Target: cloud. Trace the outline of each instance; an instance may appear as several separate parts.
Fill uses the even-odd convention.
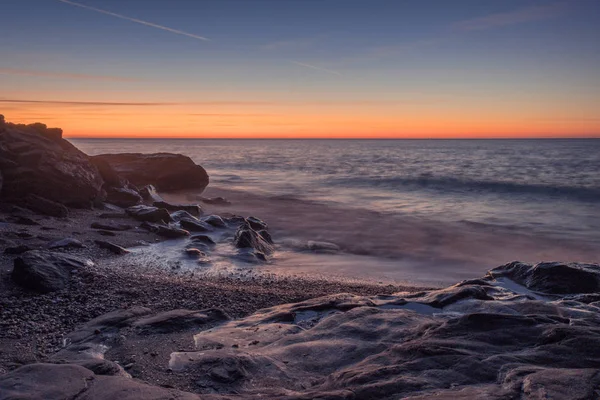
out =
[[[176,34],[185,36],[199,40],[205,41],[209,41],[209,39],[205,37],[189,33],[164,26],[141,20],[129,17],[123,15],[100,9],[82,4],[75,2],[67,0],[56,0],[63,3],[82,8],[92,11],[115,17],[121,19],[129,21],[140,24]]]
[[[128,82],[138,82],[142,80],[133,78],[113,76],[91,75],[85,74],[52,72],[35,70],[16,69],[8,68],[0,68],[0,75],[32,76],[33,77],[44,77],[62,79],[87,80],[96,81]]]
[[[151,103],[129,102],[104,102],[82,101],[68,101],[46,100],[33,100],[11,99],[0,99],[0,103],[33,104],[58,105],[66,105],[89,106],[162,106],[175,105],[179,103]]]
[[[459,22],[454,25],[454,29],[460,31],[473,31],[484,30],[524,23],[532,21],[544,20],[554,18],[560,15],[566,8],[566,3],[562,2],[557,2],[548,5],[527,7],[521,8],[510,12],[498,13]]]
[[[203,117],[259,117],[272,116],[275,114],[246,114],[224,113],[190,113],[192,114],[187,114],[188,116]]]
[[[291,61],[291,63],[307,68],[316,70],[340,76],[342,76],[343,75],[339,72],[332,70],[316,66],[309,64],[296,61]]]

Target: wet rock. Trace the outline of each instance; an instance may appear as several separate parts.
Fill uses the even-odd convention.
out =
[[[206,253],[196,248],[192,247],[188,248],[187,248],[184,250],[185,254],[192,258],[197,258],[197,259],[201,258],[206,257]]]
[[[158,193],[156,189],[153,185],[147,185],[140,189],[140,194],[145,201],[154,202],[161,202],[165,201],[162,198]]]
[[[320,253],[336,253],[340,251],[340,247],[334,243],[318,241],[308,241],[307,244],[307,248],[312,251]]]
[[[53,202],[76,207],[89,207],[92,201],[100,197],[103,184],[102,178],[96,166],[91,163],[88,157],[69,142],[61,138],[61,130],[51,129],[42,124],[22,125],[6,124],[6,128],[0,136],[0,158],[2,162],[3,183],[2,188],[2,197],[12,202],[21,201],[30,194]],[[42,213],[47,208],[42,205],[41,210],[35,210]]]
[[[181,227],[189,231],[196,232],[209,232],[215,230],[212,226],[202,221],[195,219],[188,218],[184,218],[179,221]]]
[[[29,209],[33,210],[40,214],[51,216],[59,218],[63,218],[67,217],[69,213],[67,207],[62,204],[47,199],[33,194],[30,194],[25,197],[25,203]]]
[[[202,218],[202,221],[214,227],[219,228],[225,228],[228,226],[225,222],[220,216],[216,215],[212,215]]]
[[[214,240],[210,237],[206,235],[198,234],[190,237],[191,242],[203,243],[209,245],[214,245],[216,244]]]
[[[251,227],[254,226],[261,227],[264,225],[248,222],[246,222],[240,226],[236,232],[234,239],[234,245],[239,249],[249,248],[253,249],[265,255],[271,254],[274,250],[271,244],[262,235]],[[267,238],[270,239],[270,234]]]
[[[168,238],[180,238],[190,236],[190,232],[173,226],[164,225],[145,222],[141,226],[142,228],[157,234],[157,235],[162,236]]]
[[[201,207],[195,204],[173,204],[162,201],[152,203],[154,207],[162,208],[166,209],[171,212],[181,211],[185,211],[194,216],[202,215],[203,211],[202,211]]]
[[[130,188],[122,187],[117,188],[113,187],[107,189],[107,193],[106,202],[116,205],[120,207],[129,207],[137,205],[142,202],[142,198],[139,193],[135,190]]]
[[[101,159],[110,164],[117,173],[136,186],[141,187],[148,185],[154,185],[159,191],[171,191],[191,189],[202,191],[209,184],[209,178],[204,168],[195,164],[188,156],[166,153],[147,154],[131,153],[124,153],[122,154],[108,154],[96,156],[92,159]]]
[[[183,210],[179,210],[172,213],[171,212],[171,217],[174,222],[178,222],[183,219],[188,219],[196,221],[200,221],[197,218],[188,212]]]
[[[33,250],[25,253],[15,259],[12,274],[12,279],[19,285],[29,289],[44,293],[64,289],[69,283],[72,271],[76,271],[80,268],[94,266],[93,262],[90,260],[74,256],[46,251]]]
[[[153,207],[142,205],[137,205],[126,209],[127,214],[128,214],[135,219],[142,221],[149,222],[165,222],[163,223],[171,222],[171,218],[169,213],[166,209],[162,208]]]
[[[600,292],[600,266],[592,264],[546,262],[533,265],[527,264],[516,261],[496,268],[489,272],[488,277],[492,279],[500,277],[506,277],[532,290],[544,293],[556,294],[589,293]]]
[[[100,230],[111,231],[125,231],[133,229],[133,227],[129,225],[123,224],[117,224],[105,223],[95,222],[91,224],[91,228]]]
[[[258,218],[254,217],[251,216],[244,219],[243,223],[247,224],[248,225],[253,229],[258,231],[263,230],[268,230],[268,226],[266,222],[263,221]]]
[[[84,244],[80,241],[76,239],[72,238],[66,238],[61,240],[55,241],[49,244],[48,247],[50,249],[71,248],[85,248]]]
[[[165,312],[136,321],[133,325],[140,333],[149,334],[159,334],[179,332],[202,327],[207,325],[221,323],[230,320],[230,317],[220,309],[210,309],[199,311],[194,311],[182,309]]]
[[[130,253],[128,250],[120,246],[110,242],[101,240],[96,240],[95,242],[98,246],[99,247],[108,250],[113,253],[118,255],[122,255]]]

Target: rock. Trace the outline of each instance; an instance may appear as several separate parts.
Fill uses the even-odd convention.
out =
[[[48,246],[49,249],[70,248],[83,248],[85,247],[82,242],[76,239],[72,238],[66,238],[61,240],[50,243]]]
[[[91,228],[95,229],[111,231],[125,231],[133,229],[133,227],[129,225],[123,224],[115,224],[105,223],[95,222],[91,224]]]
[[[247,221],[237,229],[234,239],[234,245],[239,249],[249,248],[253,249],[264,255],[268,255],[272,253],[274,249],[270,243],[263,237],[264,233],[262,234],[253,229],[251,225],[258,226],[263,226],[255,223],[253,224]],[[270,234],[267,238],[270,239]]]
[[[195,219],[188,218],[184,218],[179,221],[180,226],[188,231],[197,232],[209,232],[215,230],[212,226],[202,221]]]
[[[488,277],[492,279],[500,277],[506,277],[532,290],[544,293],[556,294],[589,293],[600,292],[600,266],[593,264],[582,264],[572,263],[568,264],[553,262],[546,262],[533,265],[523,263],[517,261],[495,268],[488,273]]]
[[[162,202],[164,201],[158,193],[156,189],[153,185],[145,185],[139,192],[143,199],[150,202]]]
[[[9,247],[5,248],[4,253],[4,254],[11,255],[19,255],[31,250],[35,250],[33,248],[27,245],[17,245],[19,246]]]
[[[92,164],[87,156],[61,137],[61,130],[49,129],[42,124],[22,125],[6,124],[6,128],[0,135],[0,156],[3,179],[2,197],[12,202],[20,201],[30,194],[53,202],[76,207],[89,207],[90,203],[100,197],[102,192],[103,180],[96,166]]]
[[[216,215],[212,215],[202,218],[202,221],[214,227],[219,228],[226,228],[227,226],[225,222],[220,216]]]
[[[214,245],[216,244],[214,240],[208,236],[207,235],[203,235],[199,234],[201,235],[194,235],[190,237],[190,239],[192,242],[196,242],[203,243],[209,245]]]
[[[15,224],[33,226],[39,226],[40,224],[36,221],[29,217],[18,215],[12,215],[8,217],[8,221]]]
[[[55,252],[33,250],[23,254],[14,260],[14,268],[12,272],[12,279],[21,286],[40,292],[45,293],[63,289],[68,285],[70,278],[72,272],[84,267],[90,267],[94,265],[91,260],[64,254],[54,253]]]
[[[316,252],[329,253],[336,253],[340,251],[340,248],[336,244],[328,242],[316,241],[308,241],[307,244],[307,248],[312,251]]]
[[[159,191],[172,191],[192,189],[202,191],[209,184],[209,178],[204,168],[194,163],[189,157],[177,154],[163,153],[149,154],[129,153],[109,154],[99,155],[92,158],[103,160],[110,164],[117,173],[136,186],[141,187],[148,185],[154,185]]]
[[[141,221],[148,222],[165,222],[163,223],[171,222],[171,218],[169,213],[166,209],[142,205],[137,205],[126,209],[127,214],[136,219]]]
[[[227,206],[232,204],[231,202],[226,199],[222,197],[206,198],[207,197],[198,196],[198,200],[199,200],[206,204],[216,205]]]
[[[110,188],[120,188],[127,187],[129,183],[126,179],[118,175],[118,174],[106,161],[99,158],[91,157],[90,160],[91,163],[96,166],[104,182],[103,188],[106,190]]]
[[[116,233],[112,231],[104,230],[97,230],[96,232],[103,236],[109,236],[113,237],[116,236]]]
[[[135,189],[128,188],[124,187],[116,188],[112,187],[107,189],[107,193],[106,202],[116,205],[120,207],[129,207],[134,206],[142,202],[142,198]]]
[[[254,217],[251,216],[244,219],[242,222],[248,225],[253,229],[258,231],[262,230],[266,230],[268,229],[268,225],[263,221],[258,218]]]
[[[67,207],[62,204],[49,200],[33,194],[30,194],[25,197],[25,203],[29,209],[33,210],[41,214],[60,218],[64,218],[68,216],[69,213]]]
[[[122,255],[130,253],[128,250],[120,246],[110,242],[101,240],[95,240],[95,243],[101,248],[106,249],[117,255]]]
[[[172,212],[175,211],[185,211],[192,215],[198,217],[196,216],[202,215],[203,211],[202,211],[201,207],[195,204],[173,204],[162,201],[154,202],[153,205],[155,207],[167,209],[167,210]]]
[[[190,236],[190,232],[176,227],[164,225],[148,223],[149,222],[144,222],[141,226],[142,228],[161,236],[168,238],[180,238]]]
[[[206,257],[206,253],[196,248],[187,248],[184,250],[186,254],[187,255],[192,258],[199,258]]]
[[[181,211],[176,211],[172,213],[171,212],[171,217],[174,222],[178,222],[183,219],[188,219],[196,221],[200,221],[197,218],[188,212],[183,210],[179,210]]]
[[[180,309],[160,313],[156,315],[140,319],[132,324],[140,333],[147,334],[159,334],[179,332],[195,329],[211,324],[221,323],[232,319],[220,309],[211,309],[199,311],[195,311]]]

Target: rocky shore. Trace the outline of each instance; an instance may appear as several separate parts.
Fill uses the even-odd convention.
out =
[[[277,238],[273,238],[267,222],[250,215],[234,215],[227,199],[198,197],[198,201],[182,204],[165,201],[165,193],[183,189],[204,190],[210,181],[206,171],[187,157],[168,153],[87,156],[62,138],[62,131],[41,124],[25,125],[8,124],[0,115],[0,355],[0,399],[44,399],[398,399],[488,398],[493,399],[593,399],[600,393],[600,266],[593,264],[542,263],[535,265],[513,262],[494,269],[482,278],[464,281],[447,288],[418,288],[246,274],[210,277],[195,273],[214,261],[219,250],[226,261],[251,266],[268,262],[277,250]],[[171,239],[182,257],[193,262],[195,270],[135,256],[138,249],[150,248]],[[331,242],[307,242],[306,251],[339,251]]]

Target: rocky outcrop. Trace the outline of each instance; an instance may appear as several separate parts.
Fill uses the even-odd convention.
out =
[[[18,284],[23,287],[44,293],[56,291],[66,288],[69,283],[72,274],[77,272],[80,268],[93,266],[93,262],[86,259],[65,254],[56,253],[49,251],[43,251],[33,250],[25,253],[15,259],[12,274],[12,279]]]
[[[76,207],[90,207],[91,203],[100,197],[103,181],[97,167],[92,164],[87,156],[61,137],[63,132],[58,129],[49,129],[44,124],[18,125],[6,123],[4,129],[0,134],[0,170],[3,177],[3,182],[1,195],[5,200],[14,201],[20,201],[30,195],[49,200],[53,202]]]
[[[235,233],[234,242],[235,246],[240,249],[252,249],[263,257],[272,253],[274,249],[273,249],[271,237],[267,230],[267,224],[260,220],[254,217],[249,217],[243,222]]]
[[[153,185],[160,191],[194,190],[201,191],[205,189],[209,182],[209,178],[204,168],[194,163],[189,157],[177,154],[165,153],[148,154],[132,153],[106,154],[93,157],[95,161],[106,162],[121,176],[139,188],[149,185]]]

